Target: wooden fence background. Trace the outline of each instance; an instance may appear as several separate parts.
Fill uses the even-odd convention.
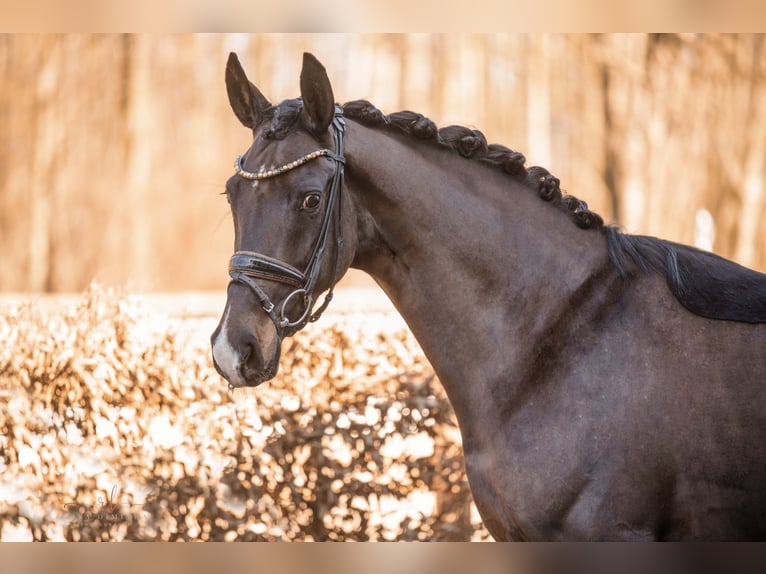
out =
[[[247,148],[250,136],[229,110],[223,82],[226,54],[237,50],[251,78],[272,101],[297,95],[301,52],[310,50],[326,65],[339,102],[366,97],[386,112],[410,109],[426,114],[439,125],[458,123],[483,130],[489,140],[524,152],[529,162],[550,168],[566,189],[627,230],[700,245],[766,272],[766,239],[762,222],[766,212],[766,45],[762,35],[442,35],[271,34],[254,35],[0,35],[0,291],[80,291],[92,280],[144,290],[224,289],[227,262],[234,240],[227,202],[220,195],[234,156]]]

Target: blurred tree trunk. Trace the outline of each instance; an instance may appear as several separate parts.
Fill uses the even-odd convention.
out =
[[[48,37],[43,39],[36,53],[38,57],[36,77],[34,120],[33,129],[34,153],[32,159],[30,184],[27,191],[30,199],[29,260],[28,284],[33,291],[49,291],[53,289],[52,262],[54,248],[51,238],[53,199],[56,190],[54,178],[64,137],[61,130],[61,123],[57,121],[57,103],[56,92],[60,79],[62,54],[55,46],[62,40]]]
[[[151,186],[153,157],[157,152],[155,145],[157,136],[156,129],[161,123],[154,116],[155,107],[150,99],[152,82],[152,59],[157,49],[152,38],[140,37],[129,37],[127,48],[127,68],[128,82],[127,89],[125,145],[126,199],[125,216],[126,228],[131,230],[132,240],[127,253],[128,261],[134,281],[144,282],[150,277],[152,269],[151,250],[151,222],[147,208],[152,204],[148,192]]]
[[[48,238],[38,236],[34,248],[44,259],[42,272],[38,262],[33,272],[30,254],[30,246],[36,233],[31,224],[32,219],[36,219],[38,228],[44,227],[43,233],[47,234],[47,215],[49,202],[45,189],[32,189],[31,179],[35,176],[34,167],[43,163],[37,139],[38,133],[38,79],[43,66],[42,49],[55,43],[55,39],[48,37],[29,40],[27,45],[34,49],[26,49],[13,35],[0,35],[0,54],[2,61],[0,84],[0,115],[2,122],[0,129],[0,232],[0,283],[4,289],[17,290],[27,289],[33,280],[39,287],[45,283],[47,274]],[[37,207],[33,216],[33,193],[41,197],[44,207]]]
[[[527,81],[528,145],[527,156],[532,163],[543,166],[551,166],[551,121],[552,117],[551,104],[551,56],[550,39],[544,36],[540,38],[530,37],[527,49],[529,53],[529,63]]]
[[[766,217],[766,194],[764,190],[766,171],[766,71],[763,66],[766,59],[766,49],[763,36],[757,36],[750,42],[739,42],[739,50],[744,53],[745,67],[742,80],[747,87],[747,115],[752,119],[750,135],[743,162],[744,166],[743,198],[741,211],[739,240],[735,254],[736,259],[749,266],[762,265],[766,257],[766,238],[762,235],[765,230],[762,223]]]

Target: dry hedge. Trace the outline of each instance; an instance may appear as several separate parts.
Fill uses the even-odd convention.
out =
[[[0,540],[479,540],[489,538],[475,513],[465,477],[458,428],[442,389],[414,339],[398,318],[389,315],[331,314],[285,343],[280,376],[264,386],[229,393],[211,363],[208,338],[215,319],[175,319],[149,312],[137,297],[121,296],[93,286],[75,307],[47,315],[32,303],[0,311]]]

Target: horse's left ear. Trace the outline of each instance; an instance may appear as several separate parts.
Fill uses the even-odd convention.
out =
[[[242,124],[254,130],[262,117],[265,110],[270,107],[270,103],[248,79],[242,67],[236,54],[232,52],[229,56],[227,63],[225,75],[225,81],[230,104],[235,114]]]
[[[331,85],[324,66],[310,53],[303,53],[303,65],[300,78],[301,95],[303,100],[302,119],[309,130],[318,135],[324,133],[328,128],[334,116],[335,103]]]

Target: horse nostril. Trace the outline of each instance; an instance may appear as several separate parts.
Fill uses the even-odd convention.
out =
[[[239,347],[240,351],[242,369],[252,372],[260,372],[264,366],[264,361],[260,346],[257,341],[252,335],[248,335],[241,343]]]
[[[253,353],[253,347],[252,343],[248,342],[242,345],[241,350],[241,357],[243,363],[247,363],[250,357]]]

